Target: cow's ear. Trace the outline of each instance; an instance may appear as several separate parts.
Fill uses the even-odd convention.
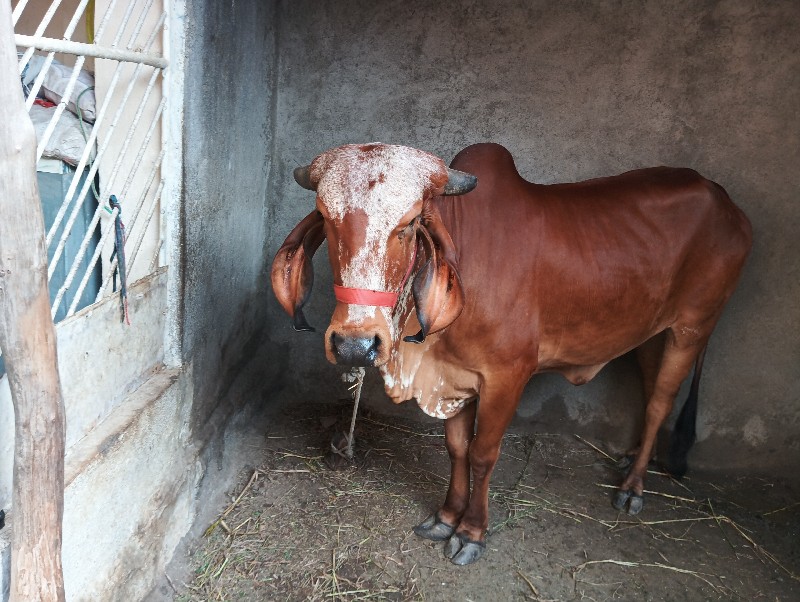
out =
[[[314,331],[305,318],[302,309],[309,297],[313,286],[313,268],[312,257],[325,238],[323,216],[315,210],[303,219],[291,232],[277,253],[272,265],[271,280],[274,294],[283,308],[292,318],[295,331]]]
[[[444,329],[448,326],[460,315],[464,305],[464,295],[460,277],[458,273],[455,249],[451,238],[440,218],[438,211],[434,209],[426,213],[421,229],[421,233],[428,243],[428,259],[415,277],[412,290],[418,319],[421,326],[420,332],[413,336],[408,336],[404,340],[408,342],[420,343],[424,341],[426,336]]]

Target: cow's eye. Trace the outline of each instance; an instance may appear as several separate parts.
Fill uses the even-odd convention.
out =
[[[414,218],[408,225],[398,231],[398,238],[401,240],[407,239],[413,236],[414,232],[414,228],[418,218]]]

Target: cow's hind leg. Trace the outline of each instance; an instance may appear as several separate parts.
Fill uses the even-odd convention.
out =
[[[460,521],[469,501],[470,485],[469,447],[474,435],[474,431],[477,402],[472,400],[457,415],[445,420],[445,441],[451,463],[451,474],[449,487],[443,506],[412,530],[416,535],[435,541],[443,541],[450,538]]]
[[[688,452],[696,440],[696,423],[698,403],[699,386],[706,347],[704,347],[696,360],[694,373],[688,397],[684,404],[673,428],[669,451],[668,460],[665,464],[666,469],[675,477],[680,478],[684,476],[688,468],[687,461]]]
[[[701,334],[698,328],[676,325],[666,331],[663,354],[646,408],[644,427],[639,448],[633,464],[613,500],[614,507],[618,510],[626,510],[630,515],[638,514],[643,506],[644,483],[647,466],[652,455],[658,431],[671,410],[678,391],[682,383],[692,369],[693,365],[705,346],[709,334]]]
[[[646,402],[651,399],[662,360],[665,344],[666,332],[661,332],[648,340],[636,349],[636,356],[641,370],[643,389],[643,398]],[[639,441],[635,448],[629,450],[617,463],[618,468],[626,470],[632,466],[641,447],[641,441]]]

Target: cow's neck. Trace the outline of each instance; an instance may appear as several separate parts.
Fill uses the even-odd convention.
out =
[[[380,368],[387,395],[396,403],[401,403],[414,397],[414,383],[417,371],[432,341],[430,337],[421,344],[408,343],[403,341],[403,337],[415,334],[419,329],[419,323],[415,315],[410,282],[401,293],[395,312],[393,322],[393,332],[394,340],[388,362]]]
[[[419,324],[412,312],[407,318],[401,336],[395,344],[388,362],[380,368],[387,394],[396,404],[414,399],[425,413],[435,418],[446,419],[458,413],[465,403],[476,396],[479,389],[479,376],[454,362],[448,362],[443,333],[429,335],[422,344],[403,342],[402,337],[415,334],[419,329]]]

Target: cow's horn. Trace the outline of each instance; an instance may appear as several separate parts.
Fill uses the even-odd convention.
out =
[[[302,187],[309,190],[316,191],[316,184],[312,181],[310,173],[310,166],[302,166],[295,169],[293,173],[295,181]]]
[[[477,176],[449,168],[447,169],[449,178],[442,194],[446,196],[466,194],[476,187],[477,183]]]

